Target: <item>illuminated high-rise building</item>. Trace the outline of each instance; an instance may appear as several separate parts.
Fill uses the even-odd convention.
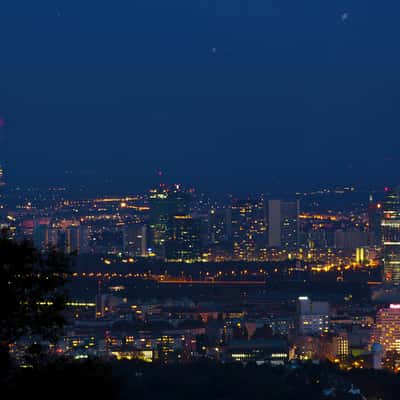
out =
[[[363,247],[359,247],[357,248],[356,249],[355,260],[357,264],[361,265],[364,263],[365,263],[367,257],[366,256],[366,249]]]
[[[51,239],[48,235],[48,230],[49,226],[46,224],[40,224],[35,221],[35,224],[33,232],[33,242],[36,248],[40,250],[44,250],[48,247],[49,243],[51,248],[57,245],[57,237],[54,242]]]
[[[215,245],[219,245],[222,243],[227,243],[230,237],[231,233],[231,213],[229,209],[217,209],[213,208],[209,211],[207,220],[208,224],[208,240],[210,244]]]
[[[372,202],[374,198],[370,197],[370,202],[368,206],[368,230],[370,234],[370,245],[380,247],[382,244],[382,214],[383,208],[381,203]]]
[[[349,341],[347,332],[344,331],[337,334],[332,337],[332,354],[336,357],[334,358],[344,359],[348,357],[349,355]]]
[[[233,255],[236,260],[255,260],[258,256],[258,249],[266,247],[266,238],[265,211],[263,199],[235,200],[231,206],[231,238],[233,245]]]
[[[147,255],[147,225],[139,223],[135,224],[124,226],[123,231],[123,249],[129,256],[136,257],[142,257]]]
[[[45,234],[44,245],[42,249],[43,250],[47,250],[55,248],[56,249],[60,249],[59,246],[59,240],[60,242],[59,234],[59,230],[56,228],[49,227],[45,229]]]
[[[152,251],[158,258],[166,258],[166,244],[168,237],[171,223],[174,221],[174,216],[183,216],[188,215],[189,209],[190,193],[184,190],[178,185],[174,185],[170,187],[160,186],[159,188],[151,190],[149,198],[151,211],[150,212],[150,217],[151,247]]]
[[[328,359],[332,361],[337,359],[342,360],[346,359],[349,355],[349,341],[348,334],[345,330],[340,332],[332,333],[325,334],[322,338],[321,345],[322,343],[322,355]]]
[[[329,332],[330,310],[329,303],[325,301],[311,301],[308,296],[300,296],[298,299],[297,311],[298,321],[298,331],[300,335],[317,335]]]
[[[176,215],[172,217],[168,224],[167,236],[165,250],[165,259],[172,261],[196,261],[200,259],[200,234],[201,224],[200,220],[194,218],[190,215],[186,214],[187,215]]]
[[[269,200],[267,209],[268,221],[268,241],[269,247],[292,249],[299,247],[299,223],[300,201]]]
[[[64,221],[60,223],[48,224],[35,224],[33,235],[33,240],[36,247],[42,251],[46,251],[50,249],[56,249],[64,252],[68,254],[74,253],[79,254],[84,254],[89,252],[89,235],[87,226],[83,226],[78,223],[68,221]]]
[[[386,193],[386,197],[383,206],[383,216],[381,226],[382,232],[384,270],[384,281],[396,285],[400,284],[400,198],[399,189],[394,190],[390,189],[385,189]]]
[[[80,225],[73,225],[64,229],[65,239],[65,246],[64,251],[68,254],[72,253],[83,254],[89,252],[89,248],[88,239],[89,241],[88,229],[86,226]]]
[[[378,343],[383,346],[385,352],[390,351],[395,351],[400,352],[400,304],[392,304],[387,308],[383,308],[377,311],[376,320],[374,327],[371,339],[371,344]]]

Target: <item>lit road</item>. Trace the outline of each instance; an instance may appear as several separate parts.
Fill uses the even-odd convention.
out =
[[[163,284],[177,284],[200,285],[265,285],[266,281],[225,281],[219,280],[215,281],[197,280],[158,280],[158,283]]]

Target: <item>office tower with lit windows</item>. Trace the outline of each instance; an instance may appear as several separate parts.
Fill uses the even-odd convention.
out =
[[[45,250],[46,248],[46,243],[48,243],[48,238],[47,233],[49,226],[45,224],[40,224],[36,222],[35,223],[35,224],[33,232],[33,242],[36,248],[40,250]],[[57,237],[55,241],[57,244]]]
[[[64,252],[68,254],[74,253],[79,254],[85,254],[89,252],[89,238],[88,227],[81,225],[78,223],[72,223],[64,221],[61,223],[47,224],[36,224],[33,233],[33,240],[36,247],[42,251],[46,251],[53,248]]]
[[[344,360],[350,355],[349,348],[349,340],[347,331],[341,331],[339,332],[331,333],[327,334],[322,337],[321,344],[322,356],[334,362],[335,361]]]
[[[371,338],[371,344],[378,343],[383,346],[384,352],[391,351],[395,351],[400,352],[400,304],[390,304],[389,308],[383,308],[377,311],[376,320]]]
[[[167,230],[167,225],[169,220],[170,210],[169,211],[170,206],[168,198],[168,192],[166,188],[161,187],[156,189],[152,189],[149,196],[150,208],[150,220],[151,242],[151,251],[159,257],[164,258],[165,256],[165,245]]]
[[[347,358],[349,355],[349,340],[348,335],[346,331],[344,331],[337,334],[332,337],[332,354],[334,357],[342,360]]]
[[[236,260],[246,260],[250,261],[258,258],[258,253],[260,248],[266,248],[266,242],[265,211],[263,199],[248,199],[246,200],[235,200],[231,206],[231,239],[233,246],[233,255]]]
[[[159,188],[151,190],[149,195],[150,209],[150,220],[151,248],[153,253],[158,257],[164,259],[166,256],[166,245],[168,238],[171,225],[174,221],[174,216],[184,216],[189,214],[189,204],[191,196],[189,192],[184,190],[178,185],[174,185],[170,187],[162,185]]]
[[[126,254],[132,257],[143,257],[147,255],[147,225],[139,223],[124,226],[123,231],[123,249]]]
[[[268,232],[268,243],[269,247],[283,248],[288,249],[296,249],[299,245],[299,220],[300,204],[299,200],[295,201],[269,200],[267,210]]]
[[[327,333],[329,331],[330,313],[329,303],[325,301],[311,301],[308,296],[300,296],[298,299],[297,312],[298,322],[298,333],[305,336],[310,335],[319,335],[323,333]]]
[[[393,190],[389,188],[385,189],[386,195],[385,200],[383,203],[383,216],[381,225],[382,231],[383,254],[384,268],[383,270],[384,274],[384,281],[391,284],[396,285],[400,285],[400,196],[399,189]]]
[[[221,260],[219,261],[230,259],[232,251],[231,248],[231,208],[219,208],[211,207],[207,215],[204,219],[203,231],[206,230],[206,235],[202,236],[202,244],[204,244],[204,255],[210,260]]]
[[[211,208],[208,214],[207,222],[208,224],[208,240],[209,244],[214,245],[220,245],[228,242],[231,235],[231,214],[230,209],[221,209]]]
[[[66,253],[69,254],[73,253],[80,254],[85,254],[89,252],[89,248],[88,239],[89,241],[88,229],[86,226],[78,225],[73,225],[64,229],[63,232],[65,236],[65,243],[64,248]]]
[[[60,245],[59,230],[56,228],[51,227],[47,227],[45,230],[44,246],[41,250],[47,250],[53,248],[60,249]]]
[[[192,217],[191,215],[187,214],[185,215],[174,215],[168,223],[167,236],[165,247],[165,258],[169,261],[187,262],[192,261],[199,261],[201,253],[200,244],[200,239],[201,221]]]
[[[370,234],[370,245],[380,247],[382,244],[382,216],[383,218],[382,211],[383,211],[382,204],[374,202],[371,196],[370,198],[370,202],[368,206],[368,230]]]

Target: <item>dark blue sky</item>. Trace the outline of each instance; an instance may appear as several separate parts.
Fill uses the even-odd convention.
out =
[[[0,123],[0,159],[5,163],[9,179],[16,183],[111,181],[133,189],[147,187],[159,168],[166,170],[170,180],[188,182],[204,187],[229,189],[238,185],[259,188],[277,178],[297,178],[309,181],[353,177],[379,181],[398,175],[400,135],[400,2],[396,0],[186,0],[3,0],[0,4]]]

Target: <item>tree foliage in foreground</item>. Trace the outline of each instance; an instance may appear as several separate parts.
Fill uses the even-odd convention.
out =
[[[51,341],[55,341],[63,326],[64,320],[62,313],[66,302],[66,295],[64,287],[69,271],[69,262],[65,255],[54,250],[42,254],[34,248],[31,242],[27,241],[18,242],[11,239],[3,232],[0,237],[0,347],[6,347],[23,336],[28,335],[38,335]]]

